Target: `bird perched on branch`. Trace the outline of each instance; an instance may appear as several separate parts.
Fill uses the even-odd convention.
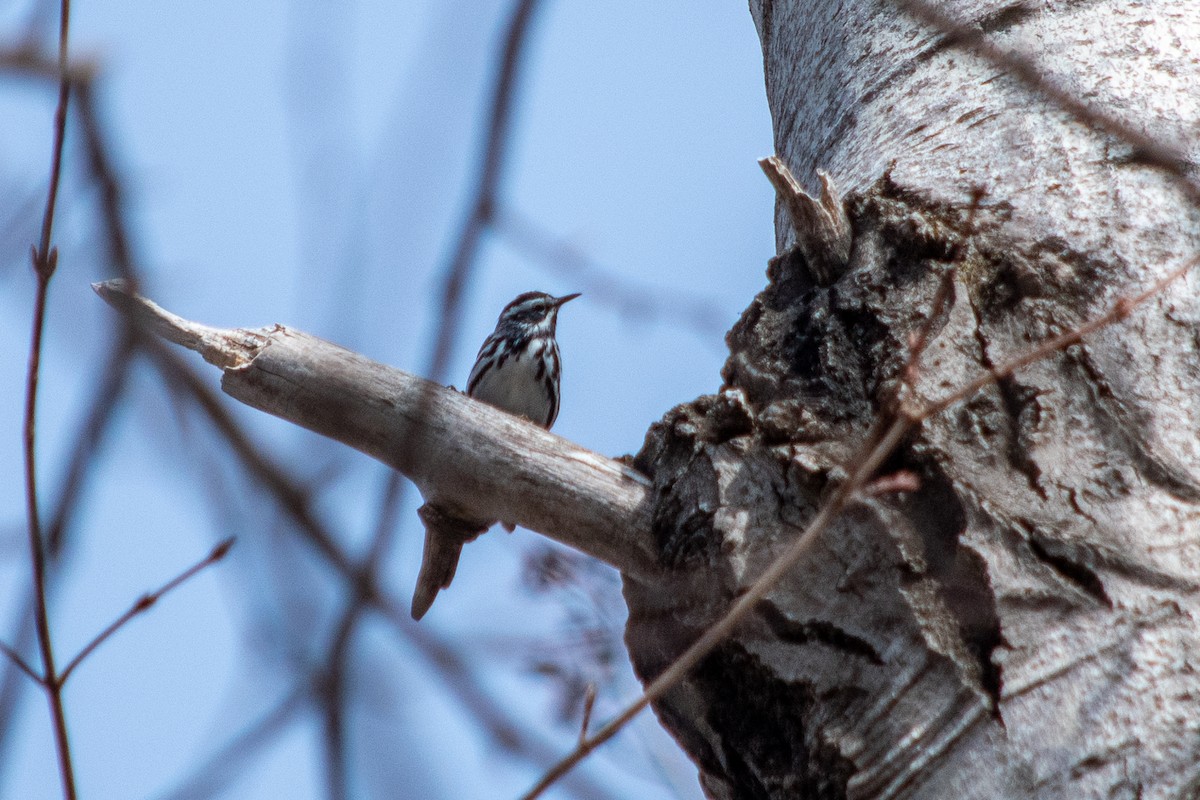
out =
[[[562,305],[580,295],[574,294],[556,297],[540,292],[527,292],[518,296],[502,310],[493,333],[483,343],[469,377],[466,392],[470,396],[549,429],[557,417],[559,409],[561,362],[556,337],[557,314]],[[418,510],[427,530],[422,563],[413,597],[411,613],[414,619],[420,619],[427,611],[440,590],[448,587],[453,579],[463,545],[483,532],[494,523],[453,519],[433,504],[427,503]]]

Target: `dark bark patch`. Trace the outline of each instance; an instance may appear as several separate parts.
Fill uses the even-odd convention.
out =
[[[786,616],[776,604],[768,600],[763,600],[756,606],[756,611],[779,640],[795,644],[819,643],[858,658],[862,658],[875,665],[883,665],[883,660],[877,651],[868,641],[852,634],[835,624],[821,620],[794,621]]]
[[[984,34],[1002,33],[1021,24],[1038,14],[1038,10],[1031,5],[1024,2],[1016,2],[990,12],[979,20],[977,24]]]
[[[1049,496],[1041,485],[1041,468],[1032,457],[1026,443],[1028,437],[1026,433],[1037,429],[1041,411],[1036,391],[1022,385],[1014,378],[1010,376],[998,381],[998,389],[1010,424],[1007,444],[1005,450],[1006,456],[1011,466],[1026,478],[1030,488],[1044,500]]]
[[[713,522],[714,512],[715,504],[711,502],[697,502],[697,495],[717,494],[716,475],[710,464],[702,464],[688,471],[678,482],[670,481],[656,488],[652,528],[659,550],[660,565],[670,568],[679,568],[688,562],[705,554],[716,556],[720,538],[715,534]]]
[[[835,747],[822,741],[805,722],[816,700],[811,686],[783,681],[741,646],[730,642],[719,648],[696,668],[693,679],[705,696],[714,698],[705,716],[712,729],[722,731],[720,753],[708,747],[698,756],[702,769],[710,776],[728,783],[737,797],[747,800],[842,800],[847,797],[847,784],[854,767]]]
[[[1086,566],[1061,554],[1053,553],[1037,536],[1030,536],[1028,540],[1030,548],[1034,555],[1063,578],[1106,607],[1112,609],[1112,603],[1097,573]]]
[[[711,426],[706,416],[713,404],[714,397],[707,396],[669,411],[662,421],[652,426],[640,451],[633,459],[633,466],[654,480],[654,499],[651,525],[658,547],[660,564],[667,568],[678,568],[695,559],[708,557],[710,564],[719,554],[722,538],[714,529],[713,518],[719,503],[719,493],[716,472],[705,451],[705,437],[711,435]]]
[[[958,652],[973,661],[975,669],[963,671],[979,681],[977,688],[990,699],[990,706],[998,720],[1003,680],[1001,668],[993,659],[994,650],[1005,642],[986,561],[977,553],[959,542],[967,526],[967,513],[950,480],[936,464],[912,457],[910,450],[895,457],[891,463],[896,469],[909,469],[921,476],[920,490],[906,495],[900,502],[905,516],[920,535],[922,544],[921,560],[910,564],[906,581],[933,580],[944,607],[952,614],[961,642]]]
[[[751,434],[754,429],[754,421],[749,410],[741,399],[741,395],[735,392],[731,393],[723,392],[714,398],[708,418],[708,435],[704,438],[715,444],[721,444],[735,438]]]

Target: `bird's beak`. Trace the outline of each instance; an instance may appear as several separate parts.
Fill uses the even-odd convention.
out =
[[[574,293],[572,294],[566,295],[555,299],[554,304],[556,308],[560,307],[564,304],[582,295],[579,293]]]

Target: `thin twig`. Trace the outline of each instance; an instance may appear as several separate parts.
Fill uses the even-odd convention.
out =
[[[180,586],[208,567],[222,560],[234,543],[235,539],[230,537],[217,544],[208,555],[166,583],[158,589],[142,596],[123,614],[115,620],[85,646],[68,664],[63,670],[59,678],[59,684],[63,685],[78,666],[93,652],[109,638],[135,617],[147,611],[162,597]]]
[[[986,195],[985,189],[979,185],[972,189],[970,204],[968,208],[964,234],[952,247],[948,259],[950,265],[943,273],[925,321],[909,340],[909,357],[901,373],[902,382],[897,391],[905,389],[915,390],[920,367],[919,362],[927,347],[935,325],[952,293],[957,272],[956,265],[963,255],[964,241],[975,232],[975,220],[982,201]],[[897,393],[896,400],[900,399]]]
[[[46,547],[52,568],[62,552],[65,535],[94,470],[96,455],[112,423],[128,388],[135,343],[129,335],[122,335],[101,369],[99,381],[96,385],[91,406],[74,439],[74,444],[63,477],[57,484],[62,487],[45,526]],[[125,325],[125,333],[131,329]]]
[[[96,109],[94,90],[91,81],[80,81],[75,86],[77,117],[83,135],[90,176],[100,193],[102,216],[105,224],[109,261],[119,276],[136,283],[138,274],[130,242],[129,228],[125,221],[123,213],[123,194],[102,129],[99,114]]]
[[[48,57],[37,42],[30,40],[16,46],[0,47],[0,69],[15,75],[23,75],[38,79],[48,79],[57,82],[61,79],[63,71],[57,58]],[[85,59],[75,61],[67,65],[66,72],[73,89],[77,88],[80,84],[92,81],[99,69],[99,63]]]
[[[0,649],[15,665],[35,682],[39,685],[43,685],[43,680],[23,658],[12,648],[4,642],[0,642]]]
[[[50,709],[63,793],[66,800],[76,800],[76,786],[60,684],[56,670],[46,597],[45,547],[38,507],[35,446],[37,393],[48,287],[57,264],[57,249],[51,246],[53,223],[60,180],[70,86],[67,68],[70,1],[62,0],[60,8],[59,61],[59,94],[54,123],[54,138],[49,186],[39,242],[33,249],[32,258],[37,281],[25,400],[24,447],[26,501],[34,597],[36,632],[42,659],[42,683]]]
[[[54,121],[54,136],[50,180],[42,223],[40,242],[34,254],[35,265],[39,273],[53,273],[55,258],[51,252],[51,239],[61,172],[62,158],[65,136],[65,130],[71,84],[68,60],[68,40],[70,9],[70,0],[61,0],[58,64],[59,84],[59,94]]]
[[[585,692],[582,719],[580,727],[579,742],[582,743],[586,741],[592,714],[597,694],[596,683],[589,683]]]
[[[346,713],[343,707],[346,699],[346,672],[356,629],[364,611],[366,599],[358,592],[351,600],[334,636],[319,684],[319,700],[323,717],[327,796],[331,800],[346,800],[351,796],[346,745]]]

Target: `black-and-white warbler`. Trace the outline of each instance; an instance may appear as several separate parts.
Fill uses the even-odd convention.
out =
[[[528,292],[518,296],[502,310],[493,333],[483,343],[469,377],[466,392],[470,396],[548,429],[554,424],[559,410],[561,362],[555,335],[558,312],[562,305],[580,295],[572,294],[557,298],[541,292]],[[428,503],[419,510],[426,526],[426,540],[422,563],[413,597],[412,616],[419,620],[429,608],[440,589],[447,588],[453,579],[463,544],[491,526],[492,522],[475,522],[450,518],[433,503]]]
[[[560,357],[555,335],[558,310],[564,304],[580,295],[572,294],[557,298],[541,292],[528,292],[518,296],[502,310],[495,329],[482,345],[468,381],[466,394],[528,420],[548,429],[553,425],[559,411]]]

